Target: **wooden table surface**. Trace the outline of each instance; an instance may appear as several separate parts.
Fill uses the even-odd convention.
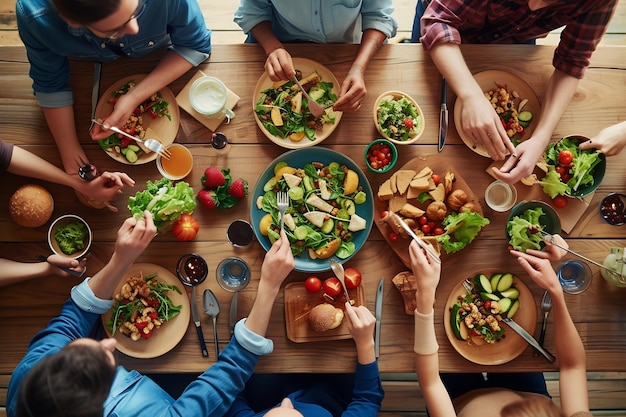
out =
[[[263,71],[264,55],[259,47],[248,45],[217,45],[210,59],[199,68],[223,80],[240,98],[232,124],[219,127],[228,137],[231,145],[219,152],[208,145],[211,132],[182,109],[177,141],[189,146],[194,156],[194,170],[186,179],[197,193],[203,171],[207,166],[228,167],[235,176],[246,178],[252,191],[260,173],[285,150],[266,139],[252,120],[253,89]],[[489,268],[506,269],[518,274],[531,291],[538,306],[543,291],[528,278],[507,251],[505,232],[506,213],[494,213],[484,205],[483,191],[492,180],[485,172],[491,161],[476,154],[461,142],[453,124],[453,93],[448,94],[451,122],[446,146],[442,154],[473,189],[491,222],[471,245],[455,255],[444,255],[443,271],[435,308],[442,371],[553,371],[559,367],[533,355],[531,347],[506,365],[478,366],[461,357],[448,342],[442,327],[444,304],[448,294],[464,275]],[[378,136],[372,118],[373,101],[383,90],[404,90],[417,100],[425,114],[426,132],[416,145],[400,147],[399,167],[413,159],[437,153],[440,75],[419,44],[384,45],[370,66],[366,75],[368,94],[359,113],[345,114],[336,130],[322,145],[349,156],[365,171],[374,191],[387,176],[367,172],[362,155],[366,144]],[[200,205],[193,214],[202,226],[193,242],[178,243],[170,232],[158,236],[137,261],[155,263],[173,271],[180,255],[190,252],[201,253],[209,263],[210,274],[197,293],[209,287],[217,294],[223,311],[218,318],[218,334],[222,348],[228,340],[227,315],[231,294],[221,290],[213,277],[218,261],[229,256],[240,256],[252,267],[252,283],[240,294],[239,317],[246,316],[254,298],[264,251],[256,241],[246,249],[233,248],[225,238],[226,226],[237,218],[250,219],[251,198],[226,211],[209,211]],[[94,232],[94,242],[88,264],[88,272],[97,271],[112,253],[117,229],[128,215],[126,200],[148,180],[160,178],[154,163],[138,166],[123,165],[109,158],[88,136],[93,62],[72,61],[77,130],[88,156],[100,169],[126,171],[137,181],[136,190],[128,190],[116,200],[119,213],[89,209],[78,202],[72,190],[44,182],[55,198],[54,217],[71,212],[86,218]],[[414,372],[413,318],[404,314],[402,299],[390,280],[405,268],[374,226],[365,246],[347,264],[363,272],[367,304],[373,311],[377,281],[382,276],[386,277],[381,338],[380,368],[382,372]],[[626,371],[626,316],[622,305],[626,290],[614,287],[601,278],[598,268],[592,265],[593,284],[582,296],[566,295],[567,304],[587,350],[587,363],[589,371]],[[568,134],[595,135],[601,128],[625,119],[626,57],[623,47],[604,47],[596,51],[583,81],[552,137],[556,139]],[[31,337],[56,315],[77,280],[48,277],[0,289],[3,301],[0,305],[0,373],[10,373],[24,353]],[[0,47],[0,138],[23,146],[59,166],[58,152],[31,91],[28,62],[22,47]],[[356,355],[353,340],[293,344],[286,337],[282,292],[276,302],[267,336],[274,340],[275,352],[259,360],[258,372],[352,372]],[[597,213],[600,199],[609,192],[626,192],[624,154],[608,159],[606,176],[590,205],[567,238],[571,248],[601,263],[612,246],[626,247],[624,228],[605,225]],[[463,46],[464,54],[472,72],[497,68],[525,78],[540,98],[551,72],[553,48],[537,46],[482,46]],[[33,181],[7,175],[0,185],[0,250],[4,258],[33,262],[35,255],[49,253],[46,242],[47,225],[36,229],[24,229],[11,222],[7,208],[9,197],[19,185]],[[210,358],[201,358],[197,338],[191,322],[182,341],[172,351],[156,359],[135,359],[119,354],[120,364],[146,372],[200,372],[214,363],[210,317],[202,314]],[[321,62],[342,81],[358,49],[353,45],[292,45],[287,47],[294,57],[304,57]],[[101,91],[126,75],[149,72],[160,56],[103,63]],[[169,87],[176,95],[197,70],[192,69]],[[549,318],[546,347],[554,352],[553,334],[554,322]],[[308,274],[294,271],[285,282],[302,281]]]

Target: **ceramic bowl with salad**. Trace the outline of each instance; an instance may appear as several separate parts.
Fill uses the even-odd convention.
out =
[[[423,113],[417,102],[406,93],[398,91],[389,91],[380,95],[376,100],[373,111],[374,121],[377,129],[382,136],[396,144],[404,145],[414,143],[420,138],[424,131],[425,123]]]
[[[68,214],[59,217],[50,225],[47,238],[50,249],[56,254],[65,257],[76,259],[86,256],[90,249],[92,241],[92,232],[87,222],[82,218],[76,215]]]
[[[340,84],[331,71],[319,63],[303,58],[293,58],[293,62],[299,82],[312,99],[325,108],[324,114],[319,118],[314,118],[309,109],[307,100],[293,80],[288,80],[272,82],[265,71],[257,83],[253,95],[253,109],[256,123],[268,139],[280,146],[290,149],[297,149],[317,145],[327,138],[336,128],[341,118],[342,112],[333,111],[332,106],[337,99],[340,91]]]
[[[545,246],[544,239],[544,234],[548,234],[552,235],[560,233],[561,229],[560,219],[557,214],[551,206],[541,201],[522,201],[512,208],[507,220],[506,233],[509,240],[509,244],[516,250],[524,252],[528,249],[542,250]]]
[[[316,272],[330,270],[329,260],[334,259],[342,263],[353,257],[366,241],[372,227],[374,207],[371,188],[362,170],[350,159],[344,155],[326,148],[317,147],[287,152],[275,159],[263,172],[257,182],[252,195],[251,222],[257,239],[266,251],[279,236],[280,215],[277,206],[277,192],[288,192],[291,202],[285,216],[285,231],[290,241],[295,260],[295,269],[304,272]]]
[[[576,135],[571,135],[549,145],[544,154],[544,159],[547,166],[547,173],[540,181],[544,191],[556,202],[557,196],[578,197],[583,197],[587,196],[596,190],[603,180],[606,168],[606,156],[596,149],[581,150],[577,145],[590,139]]]

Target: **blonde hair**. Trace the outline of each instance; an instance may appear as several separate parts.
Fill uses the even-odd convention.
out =
[[[565,417],[561,410],[547,397],[532,396],[532,397],[521,400],[510,404],[503,408],[501,412],[501,417]]]

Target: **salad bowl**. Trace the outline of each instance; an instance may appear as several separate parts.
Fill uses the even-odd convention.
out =
[[[291,150],[277,157],[263,172],[258,179],[252,194],[252,201],[256,202],[266,194],[264,188],[272,178],[275,178],[275,167],[279,164],[299,169],[314,162],[318,162],[327,165],[333,162],[343,165],[357,174],[360,186],[366,197],[365,203],[354,205],[356,215],[365,220],[365,228],[353,233],[354,250],[349,256],[340,258],[335,255],[329,258],[343,263],[353,257],[361,248],[365,242],[371,230],[374,214],[374,206],[372,190],[366,176],[354,161],[342,154],[323,147],[316,147],[305,149]],[[329,259],[311,258],[307,250],[295,257],[295,269],[304,272],[315,272],[326,271],[330,269]],[[251,205],[250,219],[253,226],[256,239],[266,251],[270,249],[271,243],[269,237],[263,234],[260,229],[260,222],[267,213],[256,204]]]
[[[534,201],[523,201],[514,206],[511,210],[507,219],[506,235],[509,240],[512,238],[511,231],[515,217],[521,217],[529,210],[540,208],[542,209],[543,213],[538,219],[539,223],[537,226],[541,226],[541,231],[552,235],[561,233],[561,226],[559,217],[553,208],[545,202],[533,200]],[[541,232],[536,232],[537,237],[536,240],[543,249],[546,245],[543,241],[543,237]],[[528,230],[522,238],[529,238],[532,233]]]
[[[412,144],[419,140],[424,131],[425,121],[423,113],[417,102],[410,96],[404,92],[396,91],[388,91],[383,93],[376,99],[373,111],[374,122],[378,131],[382,136],[395,144],[402,145]]]
[[[309,139],[306,135],[298,140],[293,140],[288,137],[282,137],[278,134],[277,127],[274,126],[270,119],[271,111],[264,116],[269,119],[263,122],[257,112],[259,102],[267,89],[278,89],[280,82],[276,83],[272,82],[265,71],[256,84],[253,95],[252,110],[257,124],[259,128],[267,138],[279,146],[290,149],[297,149],[309,147],[319,144],[331,135],[337,127],[342,117],[342,112],[329,110],[334,116],[334,122],[325,122],[320,129],[315,130],[313,140]],[[340,92],[340,83],[330,70],[324,66],[314,61],[308,59],[295,57],[293,61],[294,68],[300,71],[304,77],[310,74],[316,73],[320,76],[320,81],[326,83],[332,83],[332,94],[338,96]],[[284,106],[291,106],[291,102],[284,102]],[[305,117],[308,110],[304,110]],[[283,115],[291,113],[282,112]],[[285,120],[286,125],[290,120]],[[287,80],[285,83],[292,82]]]

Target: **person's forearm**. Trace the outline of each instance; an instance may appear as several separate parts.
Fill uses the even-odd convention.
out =
[[[274,51],[283,47],[282,43],[278,39],[273,33],[270,21],[265,21],[258,24],[252,28],[251,33],[254,38],[263,48],[267,56]]]
[[[384,42],[387,39],[385,34],[375,29],[366,29],[363,33],[359,50],[357,56],[350,69],[350,73],[355,72],[355,71],[363,75],[365,73],[366,69],[380,47]]]
[[[446,78],[447,85],[452,89],[459,99],[463,100],[478,95],[483,96],[482,90],[475,80],[465,61],[461,51],[459,45],[451,43],[443,43],[435,46],[431,49],[430,54],[431,58],[439,70],[442,76]]]
[[[360,343],[356,344],[357,356],[357,360],[359,364],[364,365],[370,364],[376,360],[375,351],[375,344],[373,339]]]
[[[128,96],[135,108],[153,94],[165,87],[177,79],[194,66],[192,64],[175,51],[169,50],[156,67],[126,95]]]
[[[552,310],[555,324],[554,328],[555,350],[561,367],[580,367],[584,369],[586,357],[584,347],[577,330],[571,318],[562,292],[558,293],[552,293],[553,306]]]
[[[54,165],[34,154],[19,147],[15,146],[8,170],[12,174],[34,178],[52,182],[74,188],[78,187],[81,180],[77,174],[72,176]]]
[[[259,335],[264,337],[266,334],[275,300],[278,294],[279,288],[275,288],[265,284],[263,279],[261,279],[259,285],[256,297],[250,312],[245,322],[246,328]]]
[[[570,102],[578,86],[579,80],[559,70],[555,70],[548,82],[546,88],[541,105],[541,113],[538,120],[537,125],[533,133],[533,138],[540,138],[544,142],[539,144],[545,148],[548,144],[553,133],[562,116]]]
[[[47,275],[49,272],[49,266],[46,262],[24,263],[0,258],[0,287],[5,286],[35,278]]]
[[[74,112],[72,105],[58,108],[43,108],[43,112],[45,116],[48,126],[57,145],[65,171],[69,173],[77,173],[80,166],[89,162],[86,155],[79,142],[75,126]]]
[[[89,280],[89,285],[95,296],[101,299],[111,299],[116,286],[133,263],[134,258],[130,259],[126,259],[126,257],[120,256],[119,257],[115,252],[108,263]]]

